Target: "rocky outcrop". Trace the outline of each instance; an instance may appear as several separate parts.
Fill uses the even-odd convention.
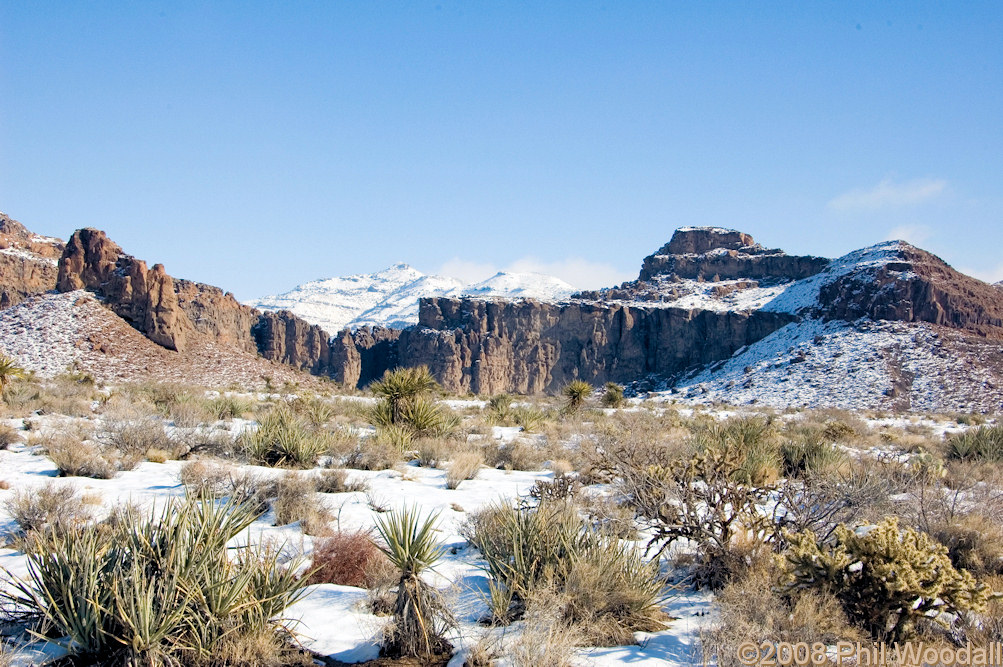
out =
[[[61,240],[32,233],[20,223],[0,212],[0,308],[6,308],[16,304],[31,296],[55,289],[58,270],[57,265],[64,246]]]
[[[145,262],[126,254],[101,231],[89,228],[76,231],[66,246],[59,264],[58,289],[65,292],[84,288],[98,294],[109,308],[153,341],[168,349],[182,351],[191,335],[203,336],[214,343],[248,352],[259,352],[263,357],[320,375],[330,375],[330,349],[327,332],[289,313],[262,313],[236,301],[232,294],[212,286],[185,280],[174,280],[159,263],[148,270]]]
[[[317,375],[328,375],[331,369],[330,363],[331,353],[328,334],[319,327],[308,323],[287,311],[259,313],[257,321],[251,328],[251,333],[257,344],[257,349],[265,358],[284,363]]]
[[[800,280],[824,270],[830,261],[825,258],[806,256],[791,256],[778,249],[768,249],[756,243],[750,235],[733,230],[709,227],[686,227],[676,231],[669,243],[643,260],[639,281],[649,281],[659,276],[669,276],[687,279],[721,280],[742,279]]]
[[[401,366],[427,365],[448,391],[486,393],[509,392],[534,393],[555,391],[572,379],[581,378],[594,383],[634,380],[652,374],[670,376],[685,369],[729,357],[735,350],[758,340],[796,318],[782,313],[741,313],[582,302],[561,304],[524,300],[516,301],[433,298],[421,300],[419,326],[401,331],[398,348]]]
[[[146,263],[126,254],[100,230],[85,228],[75,232],[66,245],[59,266],[57,289],[62,292],[86,289],[99,294],[112,310],[156,343],[173,350],[183,350],[189,333],[193,328],[192,323],[180,308],[172,279],[160,263],[148,269]]]
[[[849,272],[821,286],[815,312],[828,319],[855,320],[863,316],[872,319],[910,322],[927,322],[994,338],[1003,338],[1003,301],[998,288],[956,271],[938,257],[904,242],[889,243],[888,258],[879,264]]]

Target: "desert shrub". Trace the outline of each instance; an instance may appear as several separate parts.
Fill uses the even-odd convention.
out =
[[[384,543],[381,548],[397,571],[399,577],[392,623],[385,634],[384,651],[389,656],[426,656],[448,653],[451,647],[445,638],[445,633],[456,624],[439,592],[421,579],[421,573],[435,564],[445,551],[434,535],[437,515],[431,515],[422,521],[416,508],[406,508],[376,517],[377,529]]]
[[[7,449],[12,444],[24,442],[23,441],[17,429],[14,428],[7,424],[0,424],[0,450]]]
[[[522,617],[534,595],[550,590],[560,596],[561,614],[567,625],[587,628],[589,640],[599,644],[614,644],[632,641],[633,631],[653,631],[662,628],[664,617],[660,608],[664,587],[656,561],[646,562],[634,548],[595,529],[579,516],[572,506],[562,503],[545,503],[535,507],[491,506],[471,516],[463,530],[464,536],[481,551],[491,577],[489,602],[495,623],[507,623]]]
[[[426,437],[417,439],[411,443],[410,448],[414,453],[418,465],[425,467],[438,467],[451,456],[455,447],[455,443],[444,438],[430,437]]]
[[[101,447],[93,442],[82,440],[69,434],[60,434],[55,436],[46,443],[46,453],[56,466],[61,476],[75,476],[108,479],[114,477],[120,467],[114,452]],[[139,461],[130,459],[126,462],[133,466]]]
[[[768,535],[768,524],[757,508],[772,491],[771,487],[759,487],[739,481],[738,471],[743,458],[734,441],[712,445],[688,458],[678,458],[678,453],[669,448],[653,448],[647,451],[633,452],[621,448],[610,452],[619,477],[620,489],[650,532],[649,549],[657,548],[657,556],[680,540],[685,540],[698,551],[698,566],[694,574],[696,585],[718,588],[735,574],[734,569],[742,567],[742,562],[733,549],[735,540],[764,541]]]
[[[976,513],[955,517],[953,521],[940,521],[930,529],[931,536],[946,547],[948,555],[953,565],[958,569],[964,569],[978,576],[1003,574],[1003,526],[990,518]]]
[[[324,493],[337,493],[364,492],[368,490],[368,486],[364,480],[350,479],[346,471],[339,469],[327,469],[319,472],[314,475],[314,479],[317,492]]]
[[[512,422],[514,416],[513,411],[513,397],[507,394],[503,393],[494,396],[489,399],[486,406],[489,424],[508,425]]]
[[[134,511],[121,514],[119,523],[35,534],[25,542],[29,573],[26,580],[13,580],[2,594],[7,602],[42,618],[42,633],[65,638],[68,650],[85,664],[173,665],[178,664],[213,664],[222,643],[239,644],[241,639],[270,635],[277,648],[289,633],[275,618],[301,595],[295,562],[283,568],[275,551],[256,547],[245,547],[232,559],[226,544],[248,527],[256,514],[237,503],[218,504],[189,499],[170,503],[161,513],[146,516]]]
[[[376,436],[361,439],[356,448],[345,460],[345,467],[360,470],[384,470],[394,467],[402,458],[402,449],[401,440],[410,443],[409,436],[405,430],[403,435],[391,432],[388,436],[388,431],[392,431],[393,427],[379,431]]]
[[[484,451],[485,462],[492,467],[509,470],[518,470],[529,471],[540,470],[545,460],[544,451],[531,441],[518,439],[507,443],[489,445]]]
[[[575,659],[575,650],[576,646],[586,643],[586,635],[579,626],[569,622],[565,615],[564,602],[560,593],[549,589],[544,589],[533,593],[527,602],[523,630],[504,645],[503,657],[514,667],[539,667],[544,664],[550,667],[572,667],[579,664]]]
[[[576,412],[582,408],[587,400],[592,394],[594,390],[593,386],[589,383],[583,380],[573,380],[566,385],[561,389],[561,393],[565,398],[565,410],[569,412]]]
[[[9,383],[0,393],[0,400],[14,411],[27,411],[34,403],[40,399],[41,389],[37,382],[26,380],[20,380]]]
[[[516,426],[520,426],[525,433],[532,433],[537,431],[546,421],[548,417],[546,412],[533,406],[525,405],[516,406],[512,411],[512,420]]]
[[[40,531],[48,529],[62,532],[74,526],[91,520],[92,515],[82,496],[71,486],[50,482],[40,488],[16,491],[5,503],[5,508],[23,532]]]
[[[607,382],[604,387],[604,392],[600,400],[601,404],[605,407],[610,408],[620,408],[624,403],[624,387],[614,382]]]
[[[346,532],[338,531],[329,537],[319,538],[314,541],[311,570],[308,580],[310,584],[328,583],[365,588],[369,588],[387,580],[392,574],[392,568],[386,556],[372,540],[367,532]]]
[[[981,460],[996,463],[1003,462],[1003,425],[995,426],[981,426],[950,436],[946,442],[947,455],[951,458],[964,461]]]
[[[305,534],[322,536],[330,533],[329,524],[333,518],[329,510],[318,497],[316,484],[312,476],[289,472],[278,481],[273,508],[275,516],[275,525],[283,525],[298,522]]]
[[[835,529],[833,544],[819,544],[814,535],[807,532],[793,537],[786,557],[790,576],[789,591],[815,588],[832,594],[839,600],[848,618],[875,638],[896,641],[909,639],[916,633],[916,622],[927,617],[945,624],[951,616],[970,611],[984,611],[991,592],[987,585],[978,583],[969,572],[955,569],[948,556],[946,548],[926,534],[907,527],[900,528],[897,519],[890,517],[876,525],[854,531],[844,526]]]
[[[144,419],[146,420],[115,422],[106,425],[99,435],[100,441],[107,447],[111,447],[130,459],[138,459],[144,457],[152,449],[170,451],[174,448],[174,444],[167,435],[162,422],[158,419]]]
[[[279,405],[260,419],[257,429],[245,431],[241,438],[241,444],[246,454],[253,462],[267,466],[309,468],[315,466],[319,457],[328,452],[330,444],[327,432],[311,428],[288,407]]]
[[[220,462],[212,461],[196,460],[184,464],[179,471],[179,482],[186,487],[186,492],[191,495],[215,498],[226,497],[232,490],[233,470],[230,466]]]
[[[773,644],[805,642],[809,647],[818,642],[828,645],[841,641],[858,641],[863,639],[860,632],[849,624],[839,602],[832,594],[817,590],[797,591],[789,595],[781,592],[783,572],[770,559],[764,559],[725,586],[715,597],[719,613],[717,621],[709,632],[701,634],[705,661],[725,667],[737,667],[741,664],[738,649],[743,643],[752,642],[758,646],[765,642]]]
[[[462,481],[475,479],[480,468],[484,463],[484,456],[478,451],[471,450],[457,453],[449,464],[447,469],[446,482],[447,489],[456,489]]]
[[[565,473],[555,473],[554,478],[549,480],[543,479],[537,480],[529,491],[529,497],[540,503],[544,503],[569,500],[573,499],[581,489],[582,485],[576,478]]]
[[[229,420],[240,417],[253,411],[255,406],[252,400],[231,394],[222,394],[210,400],[204,405],[209,413],[218,420]]]
[[[845,453],[833,445],[831,440],[818,431],[810,429],[803,429],[785,439],[780,447],[784,472],[788,476],[798,477],[808,474],[830,474],[848,465],[848,459]]]

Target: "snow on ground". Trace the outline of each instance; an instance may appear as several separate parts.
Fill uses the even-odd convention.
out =
[[[575,291],[572,286],[552,276],[536,273],[519,273],[501,272],[481,282],[468,284],[454,278],[424,274],[406,264],[400,263],[376,273],[333,278],[308,282],[282,294],[245,302],[251,306],[265,310],[289,310],[309,322],[320,326],[332,335],[347,327],[354,329],[368,324],[403,328],[418,322],[418,299],[425,297],[450,296],[533,298],[548,300],[564,299]]]
[[[88,297],[82,292],[69,292],[30,299],[3,311],[0,327],[0,350],[16,359],[21,367],[44,376],[50,376],[63,372],[82,356],[81,350],[75,344],[81,337],[81,322],[74,310],[79,299]]]
[[[678,382],[674,390],[663,395],[703,403],[719,402],[740,405],[765,405],[777,408],[798,407],[833,407],[854,410],[874,409],[943,412],[999,411],[1003,406],[1003,398],[990,370],[958,350],[946,332],[930,325],[862,320],[855,322],[808,320],[788,325],[722,361]]]
[[[508,502],[525,495],[537,480],[551,478],[553,473],[482,469],[474,480],[463,481],[454,491],[446,488],[446,471],[409,465],[393,471],[348,471],[349,479],[366,480],[370,491],[320,495],[336,517],[337,528],[371,530],[375,525],[376,510],[416,506],[426,515],[437,515],[438,534],[447,551],[427,580],[444,591],[461,624],[449,638],[460,652],[453,662],[462,665],[462,652],[487,631],[476,622],[486,614],[487,577],[479,553],[460,536],[460,527],[471,512],[496,502]],[[49,482],[72,486],[90,497],[98,519],[106,515],[114,505],[129,502],[146,509],[162,508],[169,500],[185,495],[178,478],[184,462],[144,463],[109,480],[74,477],[58,478],[56,466],[35,447],[22,442],[0,452],[0,479],[9,485],[9,490],[0,490],[0,536],[15,528],[5,503],[19,491],[34,490]],[[312,585],[303,599],[288,609],[283,617],[296,621],[295,630],[306,647],[345,662],[369,660],[378,654],[377,641],[388,618],[374,616],[366,609],[367,591],[346,586]],[[663,632],[636,634],[639,645],[579,650],[578,663],[584,665],[689,665],[699,652],[699,631],[709,617],[711,598],[705,594],[689,592],[676,595],[668,601],[667,611],[675,618]],[[313,539],[302,534],[297,524],[273,527],[274,515],[270,510],[236,540],[285,544],[284,551],[310,554]],[[0,547],[0,567],[21,578],[27,574],[26,560],[20,552]],[[33,429],[45,433],[75,423],[74,419],[48,415],[33,417]],[[489,437],[510,442],[520,429],[495,427]],[[282,475],[285,471],[244,465],[245,469],[264,476]],[[37,653],[25,652],[17,662],[27,666]],[[232,432],[246,426],[247,422],[237,421],[227,426]],[[52,653],[52,645],[32,648]],[[21,427],[21,420],[6,420],[9,425]],[[496,632],[519,632],[517,626]],[[91,422],[100,428],[100,418]]]

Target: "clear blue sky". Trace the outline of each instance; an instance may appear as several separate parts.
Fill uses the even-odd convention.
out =
[[[907,237],[979,277],[1003,279],[1003,2],[656,2],[439,2],[3,2],[0,13],[0,208],[36,231],[66,238],[79,226],[102,227],[128,251],[177,275],[220,285],[243,299],[283,291],[309,279],[377,270],[401,260],[420,268],[474,274],[505,267],[553,269],[587,288],[636,276],[642,257],[666,242],[677,225],[706,224],[743,229],[768,246],[832,257],[892,237]]]

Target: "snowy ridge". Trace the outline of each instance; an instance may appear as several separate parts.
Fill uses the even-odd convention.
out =
[[[262,310],[288,310],[307,321],[320,326],[331,335],[344,329],[372,325],[403,327],[418,323],[418,300],[423,297],[460,296],[527,298],[558,300],[566,298],[575,291],[572,286],[555,277],[536,273],[517,273],[501,272],[483,281],[468,285],[454,278],[424,274],[403,262],[373,274],[362,274],[308,282],[285,293],[244,303]]]
[[[820,290],[822,286],[829,284],[848,274],[882,266],[895,259],[898,252],[902,250],[903,243],[899,241],[889,241],[855,251],[832,261],[826,269],[811,277],[792,283],[772,300],[763,306],[762,310],[772,312],[783,312],[795,314],[818,304]]]

